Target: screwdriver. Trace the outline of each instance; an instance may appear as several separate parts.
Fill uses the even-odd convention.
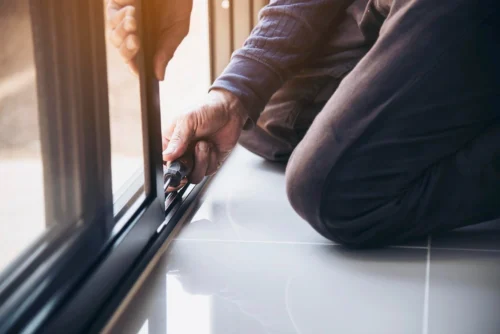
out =
[[[169,187],[178,187],[183,179],[188,176],[191,172],[193,168],[194,163],[193,158],[191,154],[186,155],[168,164],[163,166],[164,176],[164,192],[167,193]]]

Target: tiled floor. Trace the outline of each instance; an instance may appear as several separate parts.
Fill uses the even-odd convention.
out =
[[[500,222],[491,222],[430,239],[386,249],[365,251],[348,251],[323,238],[292,212],[286,200],[283,167],[265,163],[239,147],[210,187],[200,208],[190,223],[186,225],[142,287],[114,328],[112,333],[155,334],[296,333],[300,334],[337,333],[500,334]]]

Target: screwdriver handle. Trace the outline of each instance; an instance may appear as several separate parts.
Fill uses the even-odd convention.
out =
[[[194,161],[192,155],[188,153],[184,156],[174,161],[167,164],[166,169],[164,166],[164,178],[165,182],[169,177],[170,179],[169,186],[173,187],[177,187],[181,183],[182,179],[190,174],[192,170],[194,165]]]

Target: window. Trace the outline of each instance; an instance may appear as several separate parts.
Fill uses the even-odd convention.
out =
[[[3,3],[0,7],[3,48],[0,59],[0,333],[36,332],[41,329],[49,333],[97,333],[104,327],[180,221],[189,215],[206,182],[196,186],[190,185],[166,198],[164,193],[161,138],[161,117],[166,120],[182,111],[207,92],[211,80],[225,66],[233,49],[243,42],[243,36],[249,32],[260,1],[244,1],[194,0],[191,31],[167,68],[166,79],[160,86],[154,78],[151,60],[154,52],[154,10],[152,1],[142,0],[137,11],[142,18],[139,28],[143,45],[138,56],[139,74],[136,78],[128,72],[112,47],[106,44],[103,1],[18,0]],[[243,12],[251,16],[236,24],[234,18]]]
[[[0,6],[0,28],[3,32],[0,36],[0,40],[3,47],[0,56],[0,191],[0,271],[4,268],[30,244],[46,230],[44,199],[43,173],[36,88],[36,73],[33,55],[33,48],[28,0],[6,2]]]
[[[138,77],[132,76],[116,58],[116,51],[106,45],[103,2],[46,0],[42,1],[19,0],[0,5],[0,24],[4,49],[0,57],[0,169],[2,179],[0,189],[0,332],[35,332],[41,328],[50,333],[83,333],[99,331],[178,223],[188,212],[203,185],[187,187],[165,199],[161,150],[161,120],[158,83],[153,77],[151,63],[143,60],[152,58],[151,40],[154,32],[151,20],[143,20],[140,28],[144,45],[138,59],[140,72]],[[150,1],[142,1],[139,13],[152,18],[153,11]]]

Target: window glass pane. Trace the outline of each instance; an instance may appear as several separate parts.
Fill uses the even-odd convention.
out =
[[[36,76],[33,52],[33,45],[28,0],[18,0],[14,1],[3,1],[0,5],[0,44],[2,48],[0,55],[0,271],[33,241],[43,233],[46,228],[44,198],[43,173],[38,115],[36,84]]]
[[[210,82],[209,36],[208,13],[208,0],[194,0],[189,33],[177,50],[173,58],[168,65],[164,81],[160,85],[160,92],[162,116],[162,123],[177,115],[193,104],[208,93]]]
[[[110,41],[109,36],[110,30],[106,29],[107,36],[106,43],[109,101],[111,136],[112,170],[112,181],[115,206],[115,213],[122,208],[116,206],[122,206],[140,189],[144,189],[144,164],[141,109],[140,84],[138,76],[132,73],[121,58],[119,52]]]

